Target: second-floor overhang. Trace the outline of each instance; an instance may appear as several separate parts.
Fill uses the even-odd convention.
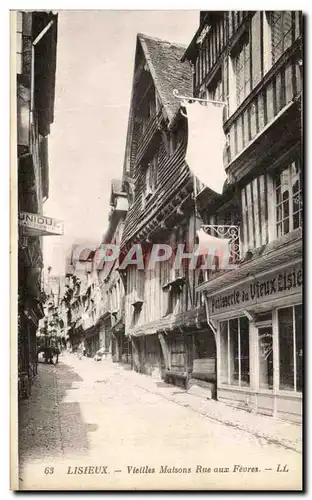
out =
[[[263,248],[262,247],[254,251],[254,254],[248,252],[248,257],[245,257],[245,261],[239,264],[233,269],[220,271],[214,274],[212,278],[202,283],[196,287],[196,292],[202,292],[206,295],[209,296],[225,289],[252,279],[271,270],[281,268],[292,262],[298,262],[302,260],[302,229],[299,228],[291,233],[285,235],[281,238],[270,243]]]
[[[99,317],[96,322],[97,325],[100,325],[105,324],[110,326],[111,324],[111,313],[109,309],[105,309],[107,310],[101,312]]]
[[[110,331],[113,334],[119,336],[125,333],[125,323],[123,318],[120,318],[116,323],[111,326]]]
[[[249,175],[256,169],[263,165],[269,165],[275,161],[280,154],[302,139],[302,39],[298,38],[282,55],[252,90],[236,110],[232,113],[224,124],[224,131],[228,138],[231,154],[230,161],[226,167],[226,171],[231,181],[239,182],[243,178]],[[246,123],[251,130],[246,134]],[[237,142],[235,138],[237,134]]]
[[[193,206],[192,196],[193,192],[193,183],[186,163],[178,181],[173,183],[169,180],[167,184],[160,190],[156,191],[157,195],[151,198],[150,202],[147,203],[146,208],[139,217],[136,226],[131,219],[133,214],[128,214],[128,230],[127,225],[123,235],[121,246],[121,253],[126,254],[130,247],[130,242],[138,242],[151,241],[158,236],[163,236],[165,232],[175,225],[180,223],[186,215],[192,212]]]
[[[185,333],[185,334],[203,330],[207,328],[207,324],[204,307],[197,308],[199,309],[194,308],[179,314],[169,314],[152,322],[127,329],[126,335],[132,337],[138,337],[150,335],[154,335],[164,333],[164,334]]]
[[[90,339],[95,336],[99,334],[99,325],[95,324],[92,325],[88,327],[88,328],[84,330],[83,334],[85,339]]]
[[[226,169],[229,179],[237,183],[248,177],[253,177],[255,170],[262,166],[268,167],[275,163],[277,158],[282,155],[286,151],[299,144],[302,138],[301,115],[301,95],[282,109],[273,120],[264,127],[254,139],[251,143],[250,143],[231,160]]]

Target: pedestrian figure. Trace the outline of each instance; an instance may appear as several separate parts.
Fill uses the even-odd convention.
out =
[[[79,344],[78,351],[78,358],[81,359],[82,359],[83,356],[85,356],[86,348],[84,343],[83,341]]]

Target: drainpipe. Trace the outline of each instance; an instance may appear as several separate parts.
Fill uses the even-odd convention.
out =
[[[210,318],[209,312],[208,299],[208,298],[205,292],[203,292],[205,304],[206,316],[207,322],[216,337],[217,330],[216,326],[213,323]]]

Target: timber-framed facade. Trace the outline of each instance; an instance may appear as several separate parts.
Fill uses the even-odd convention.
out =
[[[177,88],[189,95],[192,90],[192,74],[189,65],[180,63],[186,47],[138,34],[137,42],[124,169],[124,182],[129,194],[130,204],[123,235],[121,251],[125,253],[133,243],[145,244],[145,263],[150,259],[150,246],[154,243],[168,243],[174,251],[181,242],[189,251],[193,246],[196,227],[193,193],[193,180],[185,160],[187,136],[187,122],[180,112],[180,104],[173,94],[173,90]],[[213,334],[206,321],[204,307],[195,291],[199,278],[199,271],[190,270],[184,262],[180,269],[173,269],[173,259],[162,262],[157,262],[154,269],[138,270],[134,265],[126,268],[125,331],[132,343],[133,367],[137,371],[168,380],[179,385],[186,385],[194,371],[194,360],[204,357],[207,362],[196,363],[198,375],[208,386],[215,382],[215,343]]]
[[[226,102],[224,117],[224,130],[227,136],[225,166],[229,183],[222,195],[211,195],[204,189],[197,198],[204,224],[223,224],[226,212],[235,217],[240,230],[240,259],[236,269],[211,274],[197,289],[204,295],[207,307],[207,318],[214,329],[217,341],[217,399],[254,411],[296,421],[301,421],[303,362],[302,276],[302,126],[301,106],[302,78],[302,15],[296,11],[252,12],[234,12],[202,12],[199,28],[184,56],[194,66],[194,96],[217,98]]]

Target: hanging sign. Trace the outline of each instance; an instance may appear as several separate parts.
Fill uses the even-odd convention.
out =
[[[32,236],[57,235],[64,235],[64,225],[63,221],[49,217],[38,214],[31,213],[25,212],[19,212],[19,225],[23,227],[25,232],[25,235]]]

